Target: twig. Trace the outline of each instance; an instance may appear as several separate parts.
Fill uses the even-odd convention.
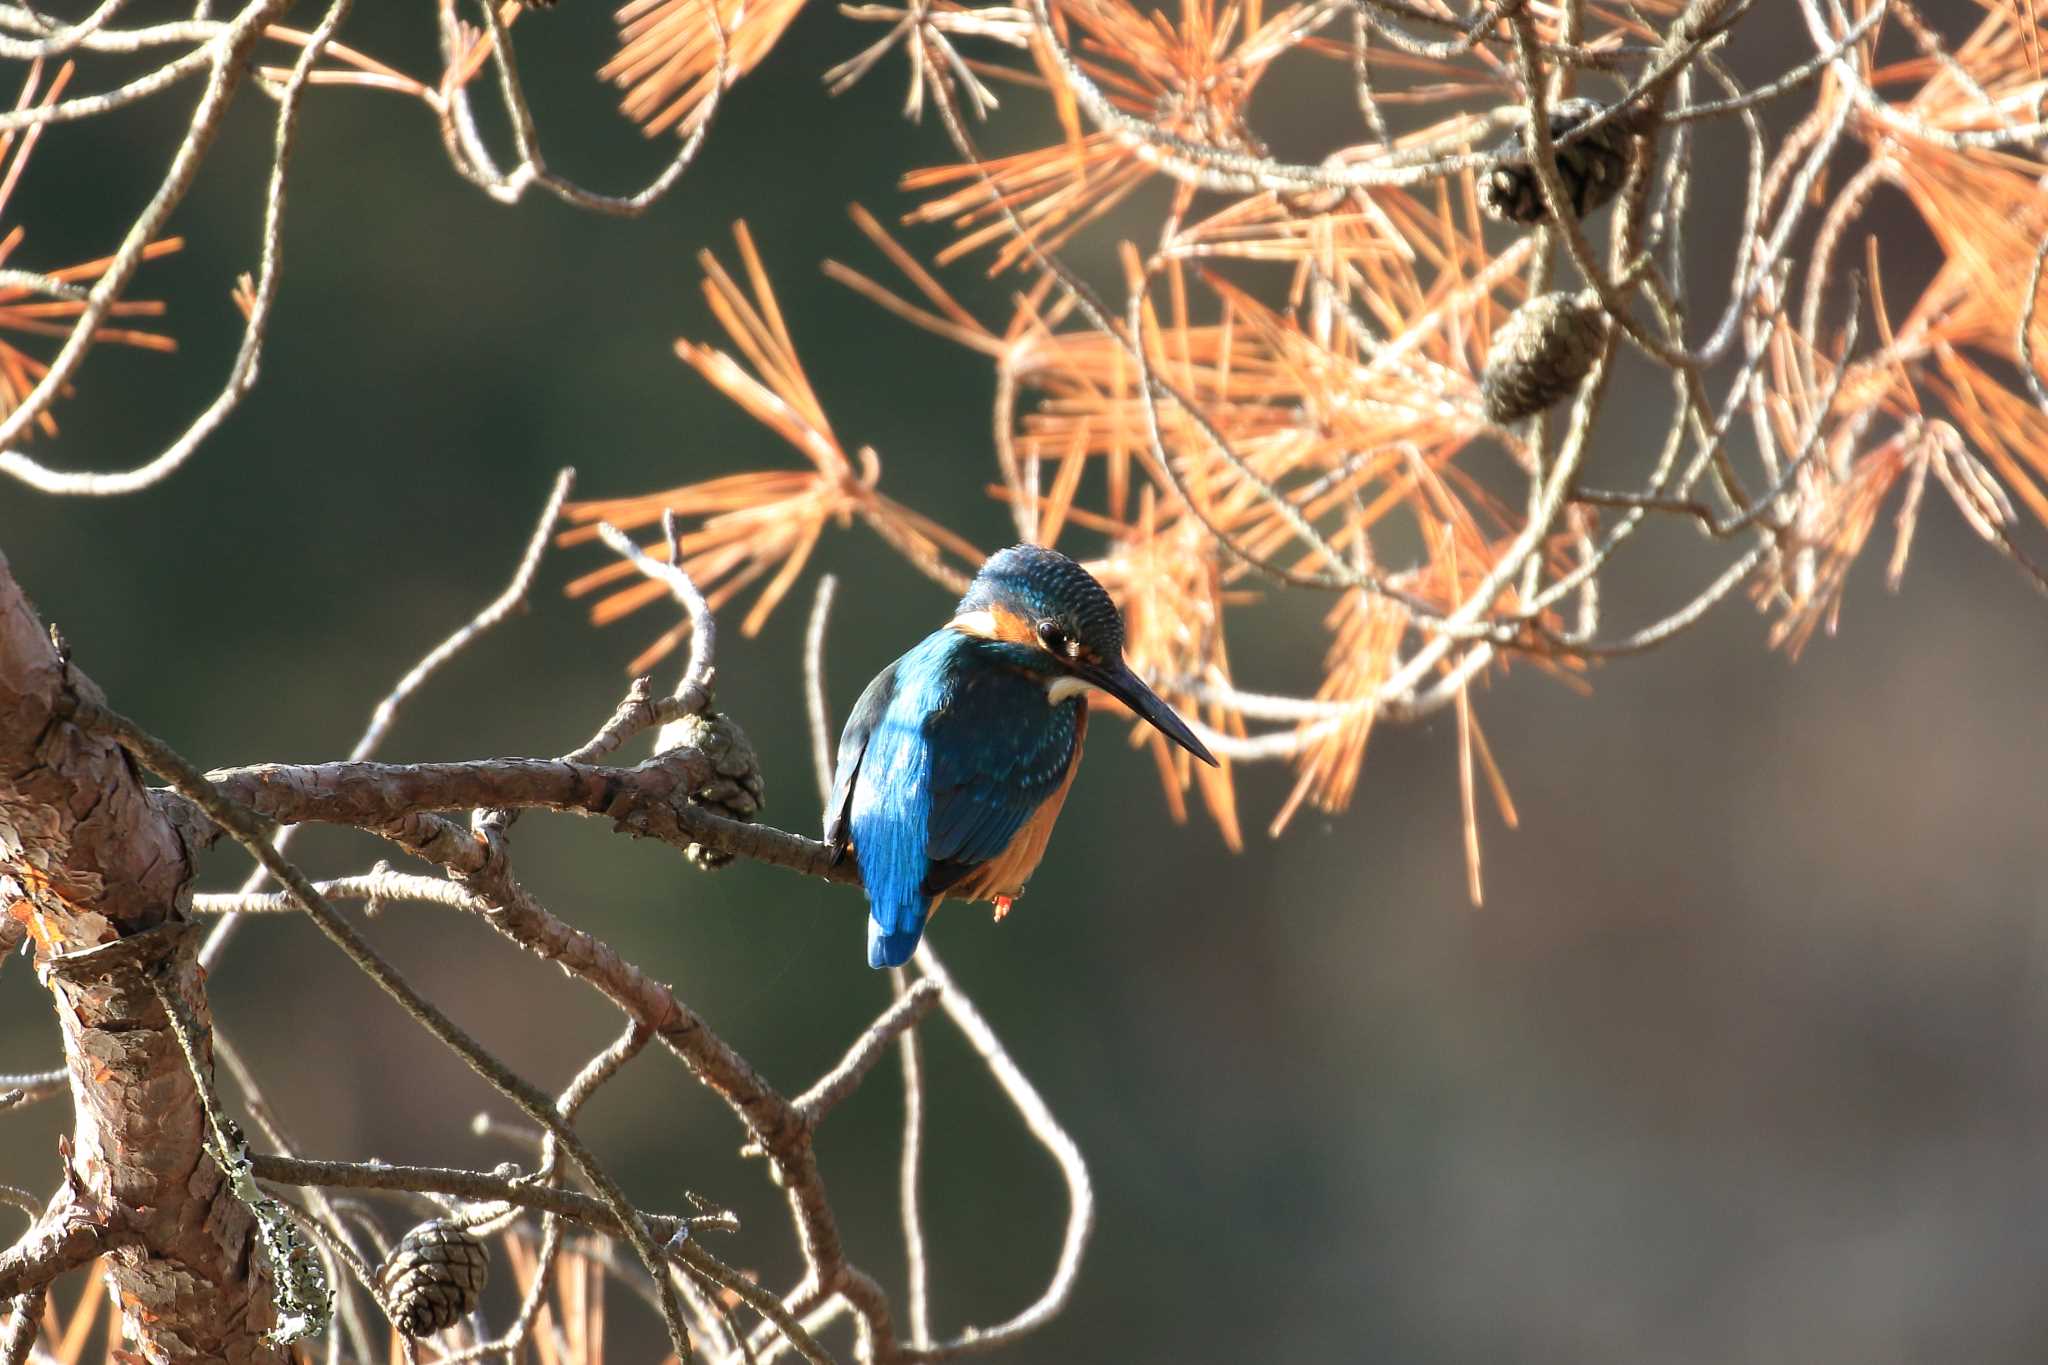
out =
[[[903,1136],[899,1162],[899,1209],[905,1244],[907,1288],[906,1311],[909,1343],[916,1348],[930,1345],[929,1267],[920,1202],[924,1117],[924,1084],[920,1042],[914,1029],[905,1029],[899,1041],[904,1090]],[[907,971],[901,967],[890,970],[892,991],[899,1000],[905,998],[910,988]]]
[[[130,281],[148,246],[187,192],[220,127],[227,108],[247,71],[265,27],[288,7],[290,0],[252,0],[220,38],[208,84],[164,179],[145,209],[137,216],[62,347],[34,389],[0,423],[0,470],[43,492],[103,496],[131,492],[157,482],[180,466],[253,385],[269,310],[277,288],[285,177],[295,142],[299,101],[308,73],[353,0],[334,0],[295,66],[282,98],[273,143],[273,162],[267,188],[259,278],[241,346],[223,388],[212,403],[170,447],[149,462],[120,474],[55,472],[12,447],[74,377],[103,318]]]
[[[2016,326],[2015,346],[2022,377],[2037,406],[2048,413],[2048,387],[2044,387],[2035,361],[2031,332],[2039,304],[2044,265],[2048,263],[2048,234],[2044,234],[2035,252],[2025,288],[2025,301]]]
[[[921,945],[914,963],[923,976],[940,987],[939,1003],[987,1067],[1033,1137],[1053,1157],[1066,1184],[1068,1215],[1056,1268],[1039,1298],[1008,1320],[986,1328],[970,1328],[948,1342],[904,1351],[904,1359],[931,1361],[990,1350],[1021,1338],[1055,1317],[1070,1299],[1093,1224],[1094,1196],[1086,1163],[1076,1143],[1060,1124],[969,997],[961,992],[929,943]]]
[[[249,1158],[255,1178],[273,1184],[355,1189],[400,1193],[435,1193],[473,1201],[513,1204],[537,1212],[550,1213],[623,1239],[626,1227],[608,1201],[523,1178],[462,1169],[381,1163],[316,1160],[252,1152]],[[652,1235],[667,1241],[683,1229],[734,1230],[738,1225],[729,1212],[709,1215],[669,1215],[632,1210]]]
[[[433,1192],[468,1199],[510,1203],[553,1214],[614,1236],[628,1235],[626,1227],[605,1201],[530,1181],[459,1169],[295,1159],[265,1154],[251,1154],[250,1161],[257,1178],[275,1184],[320,1186],[399,1192]],[[805,1359],[817,1365],[831,1365],[831,1358],[772,1296],[720,1261],[692,1237],[677,1238],[676,1233],[690,1229],[732,1229],[737,1226],[729,1213],[683,1216],[635,1212],[635,1219],[663,1241],[661,1255],[681,1261],[737,1294],[770,1321]]]
[[[212,1034],[214,1060],[226,1068],[243,1097],[244,1106],[268,1142],[288,1155],[295,1147],[253,1075],[224,1033],[216,1027]],[[322,1247],[332,1259],[358,1265],[365,1259],[343,1219],[323,1190],[307,1190],[308,1208],[302,1218],[322,1236]],[[371,1352],[371,1337],[362,1320],[354,1295],[339,1287],[331,1264],[327,1281],[334,1294],[336,1314],[356,1356],[367,1361]]]
[[[29,1105],[64,1094],[69,1090],[69,1076],[67,1071],[60,1069],[55,1071],[8,1075],[0,1075],[0,1112]]]
[[[531,1279],[511,1324],[499,1336],[443,1357],[439,1365],[455,1365],[494,1354],[516,1354],[522,1350],[547,1299],[561,1245],[561,1230],[558,1214],[543,1213],[541,1236]],[[618,1039],[591,1058],[556,1100],[556,1107],[565,1123],[573,1122],[584,1103],[645,1046],[651,1032],[639,1021],[631,1021]],[[496,1210],[486,1206],[455,1217],[454,1221],[476,1234],[504,1228],[521,1212],[519,1205],[507,1204]],[[560,1144],[550,1131],[541,1138],[542,1160],[534,1182],[552,1185],[556,1180]],[[687,1236],[689,1224],[683,1223],[671,1237]]]
[[[646,555],[629,537],[607,522],[598,522],[595,529],[605,544],[648,578],[664,585],[683,609],[691,627],[692,642],[689,663],[674,695],[686,711],[699,714],[711,705],[714,681],[715,620],[702,594],[678,562],[663,562]],[[668,536],[674,542],[672,524]]]
[[[401,706],[444,665],[488,631],[523,608],[562,505],[572,486],[575,470],[566,467],[559,471],[534,531],[507,587],[477,614],[421,657],[377,704],[366,727],[348,754],[351,761],[366,758],[384,742]],[[200,966],[211,969],[218,961],[239,922],[231,912],[214,928],[200,952]],[[239,892],[246,896],[258,891],[268,874],[260,865],[245,880]],[[280,829],[272,846],[281,853],[292,837],[293,828]]]
[[[832,1358],[815,1339],[810,1328],[789,1311],[774,1295],[763,1290],[751,1279],[727,1266],[696,1241],[672,1243],[668,1253],[732,1293],[751,1307],[774,1327],[784,1342],[810,1365],[833,1365]]]
[[[638,218],[672,188],[700,151],[728,83],[728,35],[716,11],[716,0],[703,0],[719,48],[709,93],[697,112],[692,130],[662,170],[637,192],[619,197],[589,190],[549,169],[540,151],[538,130],[518,70],[512,37],[493,0],[478,0],[501,93],[512,127],[517,163],[508,173],[496,171],[471,118],[466,86],[456,86],[442,109],[445,142],[455,169],[500,203],[518,203],[528,187],[536,185],[576,208],[622,218]],[[452,3],[443,7],[452,14]]]
[[[492,628],[524,609],[538,568],[575,477],[574,468],[565,467],[558,471],[538,520],[512,576],[504,590],[473,617],[422,657],[375,706],[369,724],[348,756],[355,758],[368,757],[384,740],[400,708],[442,666]]]
[[[45,104],[38,104],[0,113],[0,133],[49,124],[93,118],[140,101],[168,89],[212,64],[215,53],[202,45],[167,63],[112,90]]]
[[[487,904],[481,897],[444,878],[398,873],[385,868],[363,875],[315,882],[316,889],[328,900],[411,901],[480,912]],[[300,914],[297,903],[290,892],[258,893],[197,893],[192,897],[193,914]]]
[[[509,758],[434,764],[333,763],[314,765],[268,765],[219,771],[208,776],[230,798],[277,822],[341,824],[390,837],[392,829],[429,812],[485,808],[544,809],[607,818],[632,833],[654,838],[680,849],[696,842],[744,858],[843,883],[857,883],[859,870],[823,842],[760,824],[730,820],[690,803],[687,796],[708,778],[708,767],[696,752],[679,748],[630,770],[563,760]],[[481,851],[470,849],[459,855],[463,866],[480,867]]]
[[[102,1254],[115,1241],[110,1231],[98,1221],[85,1218],[75,1208],[54,1218],[47,1216],[11,1246],[0,1252],[0,1303],[47,1285],[66,1272],[86,1265]]]
[[[811,743],[812,761],[822,804],[830,801],[834,774],[830,741],[829,706],[825,684],[824,663],[825,636],[837,586],[837,577],[828,573],[820,578],[805,634],[804,665],[806,711]]]
[[[257,1226],[257,1241],[269,1265],[276,1296],[277,1325],[267,1336],[272,1343],[286,1345],[326,1332],[332,1322],[334,1291],[309,1245],[301,1240],[279,1204],[258,1192],[251,1178],[245,1139],[226,1113],[216,1089],[209,1058],[203,1054],[205,1027],[194,1017],[168,975],[177,958],[167,956],[145,978],[159,1002],[193,1081],[210,1136],[206,1147],[237,1201],[242,1203]]]
[[[664,1321],[679,1360],[689,1362],[688,1336],[667,1281],[658,1270],[656,1248],[632,1214],[622,1191],[554,1110],[551,1099],[503,1065],[433,1003],[425,999],[323,899],[308,878],[267,843],[268,831],[247,808],[234,803],[177,753],[118,713],[81,703],[78,721],[113,736],[138,760],[171,780],[174,786],[262,862],[272,875],[294,893],[304,911],[373,981],[491,1085],[559,1139],[579,1169],[612,1208],[651,1276],[660,1280],[664,1293]]]
[[[837,1065],[792,1102],[809,1126],[815,1128],[831,1110],[848,1098],[878,1061],[892,1042],[915,1027],[939,1002],[941,989],[936,981],[920,981],[885,1010],[856,1041]]]
[[[15,1299],[4,1323],[0,1325],[0,1365],[22,1365],[30,1359],[40,1327],[46,1298],[46,1290],[38,1288]]]
[[[1570,646],[1571,652],[1589,656],[1612,657],[1642,652],[1667,640],[1698,621],[1706,611],[1725,597],[1761,562],[1770,549],[1768,542],[1758,542],[1695,597],[1657,622],[1616,640],[1576,642]]]

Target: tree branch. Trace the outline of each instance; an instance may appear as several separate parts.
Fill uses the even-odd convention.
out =
[[[172,781],[186,799],[193,802],[259,860],[291,892],[318,928],[339,946],[364,973],[486,1081],[559,1140],[581,1173],[617,1212],[627,1237],[662,1293],[663,1315],[674,1351],[688,1365],[688,1336],[669,1282],[657,1269],[654,1245],[633,1218],[622,1190],[558,1114],[551,1098],[505,1066],[440,1009],[425,998],[328,905],[304,873],[275,850],[256,817],[227,797],[180,755],[123,716],[100,705],[79,708],[91,724],[115,736],[132,754]]]
[[[59,1204],[16,1243],[0,1254],[0,1302],[47,1286],[64,1273],[88,1264],[108,1250],[114,1239],[106,1226],[89,1215],[83,1206],[65,1196],[60,1196]]]
[[[681,850],[693,843],[835,882],[853,884],[860,880],[857,865],[820,841],[762,825],[731,820],[690,804],[689,795],[714,775],[709,762],[696,750],[678,747],[630,769],[563,760],[508,758],[425,764],[342,762],[307,765],[271,764],[213,771],[206,776],[225,796],[274,822],[336,824],[382,833],[413,815],[484,808],[543,809],[610,819],[624,832],[659,840]]]
[[[536,1212],[549,1213],[623,1239],[626,1227],[604,1200],[530,1179],[455,1168],[316,1160],[251,1152],[251,1171],[258,1180],[273,1184],[321,1188],[443,1194],[467,1200],[509,1204]],[[664,1242],[693,1228],[737,1231],[739,1222],[728,1212],[683,1216],[636,1211],[652,1236]]]
[[[901,996],[865,1031],[836,1066],[792,1103],[813,1129],[834,1108],[852,1094],[892,1042],[922,1021],[939,1003],[942,990],[936,981],[922,980]]]

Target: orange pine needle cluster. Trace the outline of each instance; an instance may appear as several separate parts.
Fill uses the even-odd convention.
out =
[[[659,523],[665,511],[702,522],[678,540],[683,566],[715,609],[758,580],[768,580],[742,622],[743,634],[755,634],[798,578],[827,525],[861,521],[922,570],[959,591],[982,554],[963,538],[877,492],[880,458],[868,447],[848,457],[809,384],[750,234],[742,222],[734,230],[748,287],[744,288],[709,251],[700,253],[706,298],[740,355],[679,339],[676,354],[724,394],[802,453],[809,468],[741,473],[634,497],[571,503],[564,514],[586,525],[561,535],[564,545],[592,539],[601,520],[627,531]],[[608,624],[664,596],[663,585],[640,579],[630,565],[616,562],[575,579],[568,590],[576,596],[624,582],[595,604],[593,620]],[[686,623],[665,632],[629,665],[642,672],[687,636]],[[648,546],[651,556],[667,558],[666,544]]]
[[[1805,87],[1813,107],[1763,167],[1760,222],[1801,214],[1821,226],[1808,275],[1764,273],[1733,315],[1763,360],[1749,406],[1763,478],[1746,492],[1725,447],[1692,493],[1592,494],[1575,485],[1540,541],[1524,529],[1559,429],[1491,422],[1481,386],[1498,331],[1533,288],[1571,288],[1534,234],[1488,223],[1474,172],[1457,168],[1414,186],[1209,195],[1167,164],[1167,147],[1239,164],[1268,156],[1251,120],[1251,98],[1282,58],[1365,60],[1307,3],[1268,11],[1256,0],[1181,0],[1162,10],[1123,0],[1045,0],[1046,27],[1016,8],[932,8],[857,5],[848,13],[896,26],[832,78],[853,81],[899,43],[911,52],[914,108],[939,98],[965,160],[909,174],[910,222],[951,229],[931,256],[940,267],[985,250],[990,274],[1021,268],[1006,318],[981,318],[863,209],[854,222],[903,279],[894,287],[837,261],[826,272],[898,318],[986,356],[994,368],[994,493],[1028,541],[1074,545],[1123,606],[1131,661],[1236,764],[1202,769],[1143,729],[1177,818],[1192,786],[1231,847],[1242,838],[1234,776],[1250,758],[1285,757],[1294,773],[1270,827],[1276,835],[1307,805],[1339,811],[1353,798],[1374,725],[1424,695],[1454,708],[1472,899],[1479,900],[1477,795],[1483,781],[1509,826],[1515,811],[1472,710],[1470,683],[1520,658],[1582,688],[1594,611],[1606,506],[1767,536],[1750,590],[1777,614],[1769,638],[1795,652],[1839,611],[1843,588],[1887,507],[1897,506],[1889,576],[1902,573],[1930,486],[1981,536],[2021,565],[2020,511],[2048,523],[2048,414],[2013,377],[2026,364],[2048,375],[2048,313],[2018,291],[2048,230],[2040,138],[1984,147],[1986,133],[2036,120],[2048,102],[2038,7],[2029,0],[1978,0],[1983,22],[1951,51],[1908,9],[1895,12],[1920,53],[1870,71],[1875,102],[1826,67]],[[767,578],[743,625],[754,630],[789,588],[826,521],[868,520],[941,582],[973,562],[971,548],[880,497],[871,455],[845,456],[803,376],[758,260],[741,232],[751,296],[706,257],[707,291],[740,356],[682,343],[681,356],[807,459],[800,471],[732,475],[641,498],[579,505],[575,516],[646,527],[667,507],[694,521],[679,550],[715,603]],[[1329,154],[1326,171],[1408,163],[1498,144],[1497,107],[1519,80],[1505,43],[1447,44],[1441,56],[1415,45],[1375,44],[1380,104],[1429,111],[1418,128]],[[716,37],[706,0],[633,0],[627,46],[605,73],[636,91],[635,115],[651,128],[684,125],[707,97]],[[1941,257],[1918,299],[1888,298],[1874,247],[1864,268],[1878,337],[1851,353],[1817,323],[1874,192],[1888,186],[1911,199]],[[1238,690],[1227,644],[1231,616],[1268,600],[1267,584],[1336,588],[1320,662],[1287,697]],[[1590,56],[1664,42],[1685,0],[1526,6],[1540,43],[1578,43]],[[1123,230],[1121,294],[1083,307],[1045,256],[1134,210],[1138,190],[1165,179],[1167,192],[1144,229]],[[1060,133],[1053,144],[982,155],[959,115],[988,112],[982,77],[1040,91]],[[1848,178],[1802,182],[1797,169],[1839,112],[1862,159]],[[732,12],[732,71],[758,61],[794,11],[775,5]],[[615,564],[578,580],[577,592],[614,584],[597,614],[611,620],[660,594]],[[1088,118],[1068,61],[1118,110],[1150,128]],[[1031,53],[1022,66],[953,54],[963,36]],[[1669,449],[1689,460],[1703,418],[1678,404]],[[1869,16],[1874,0],[1843,0],[1847,23]]]
[[[1055,9],[1058,24],[1085,70],[1117,107],[1152,119],[1167,134],[1231,150],[1264,151],[1245,121],[1246,106],[1270,63],[1300,40],[1306,6],[1287,6],[1261,24],[1259,7],[1205,0],[1181,0],[1177,21],[1124,0],[1063,0]],[[1086,132],[1074,101],[1062,94],[1053,100],[1065,138],[1057,145],[1015,155],[912,172],[903,179],[906,190],[940,192],[906,217],[909,222],[952,222],[962,236],[936,256],[942,265],[991,243],[1001,242],[991,272],[1004,270],[1026,257],[1026,241],[1055,251],[1077,232],[1099,219],[1155,175],[1157,169],[1113,131]],[[1064,92],[1054,58],[1040,39],[1031,46],[1040,84]],[[1023,225],[1024,236],[1015,236],[998,202]],[[1192,195],[1177,194],[1175,213],[1183,212]]]
[[[1193,402],[1202,420],[1176,402],[1153,403],[1168,470],[1151,447],[1142,378],[1120,342],[1047,305],[1044,283],[1020,296],[1002,333],[974,319],[864,213],[856,221],[905,273],[928,307],[909,302],[839,264],[827,270],[911,322],[992,356],[1013,421],[999,433],[1000,495],[1019,509],[1020,528],[1033,540],[1052,545],[1072,526],[1107,538],[1097,567],[1131,621],[1132,659],[1178,703],[1227,735],[1245,731],[1238,713],[1182,686],[1230,687],[1224,626],[1227,584],[1247,578],[1245,558],[1286,558],[1297,533],[1266,491],[1276,489],[1295,513],[1326,530],[1324,550],[1298,550],[1287,567],[1311,570],[1333,553],[1371,565],[1379,532],[1430,550],[1423,567],[1399,577],[1405,591],[1448,610],[1496,561],[1514,521],[1456,462],[1476,438],[1496,439],[1514,459],[1519,443],[1485,421],[1476,390],[1488,338],[1516,297],[1525,249],[1489,257],[1469,182],[1426,199],[1390,190],[1314,219],[1315,232],[1294,234],[1290,212],[1270,194],[1248,198],[1170,238],[1157,271],[1164,305],[1147,295],[1143,326],[1151,368]],[[1302,727],[1301,780],[1275,824],[1282,827],[1305,797],[1336,810],[1350,799],[1372,714],[1371,697],[1414,623],[1406,607],[1371,596],[1369,641],[1333,615],[1338,638],[1319,697],[1346,702],[1345,716]],[[1337,281],[1331,307],[1355,311],[1392,336],[1364,355],[1359,330],[1334,323],[1312,330],[1215,274],[1184,271],[1180,260],[1235,251]],[[1190,782],[1201,781],[1204,803],[1233,845],[1239,828],[1229,770],[1193,770],[1159,745],[1162,774],[1176,816]],[[1213,300],[1217,321],[1196,322],[1193,307]],[[1134,262],[1133,288],[1146,287]]]
[[[87,306],[82,299],[55,297],[24,286],[0,286],[0,329],[31,336],[64,338]],[[48,372],[49,365],[0,337],[0,416],[13,412]],[[32,123],[25,130],[0,132],[0,215],[4,213],[45,125]],[[39,59],[31,67],[15,107],[18,112],[36,103],[45,108],[55,103],[75,70],[67,61],[37,98],[42,66]],[[95,340],[161,352],[175,351],[175,339],[149,330],[101,325],[94,333]],[[76,286],[92,284],[114,263],[110,256],[42,273],[55,282]],[[116,300],[105,311],[106,318],[162,317],[165,305],[153,300]],[[26,235],[19,223],[0,235],[0,265],[7,265]],[[178,252],[184,239],[175,237],[145,244],[141,255],[145,261]],[[36,427],[46,435],[55,435],[58,424],[46,408],[36,419]]]
[[[721,51],[726,64],[725,81],[728,85],[759,66],[800,11],[804,0],[631,0],[616,12],[621,48],[599,71],[601,77],[625,90],[621,107],[650,136],[671,130],[687,135],[695,130],[718,83]]]
[[[2038,63],[2040,32],[2035,16],[1993,6],[1948,62],[1918,56],[1877,70],[1872,83],[1880,89],[1912,88],[1914,95],[1896,106],[1902,117],[1856,116],[1876,174],[1905,194],[1940,249],[1941,267],[1893,328],[1873,237],[1868,254],[1882,344],[1876,355],[1851,364],[1830,413],[1814,414],[1815,390],[1835,369],[1806,341],[1782,332],[1775,340],[1769,399],[1781,445],[1796,446],[1795,430],[1811,415],[1821,420],[1815,457],[1799,474],[1796,524],[1759,596],[1782,607],[1770,638],[1796,655],[1818,627],[1836,628],[1846,581],[1892,492],[1903,487],[1887,578],[1895,589],[1903,572],[1930,477],[1971,530],[2015,559],[2016,503],[2048,525],[2048,414],[2005,377],[2025,363],[2017,333],[2030,304],[2022,288],[2048,225],[2039,183],[2048,166],[2037,156],[1949,143],[1945,136],[1981,131],[2004,119],[2034,119],[2048,90]],[[2048,357],[2048,311],[2034,306],[2028,337],[2037,374]]]
[[[1128,533],[1112,542],[1106,557],[1094,566],[1098,577],[1119,600],[1124,618],[1126,659],[1136,670],[1159,681],[1159,691],[1184,714],[1196,717],[1218,732],[1242,738],[1246,732],[1242,720],[1217,701],[1203,702],[1201,688],[1231,686],[1231,671],[1224,638],[1225,607],[1242,596],[1225,591],[1223,571],[1200,524],[1182,518],[1171,529],[1159,530],[1157,489],[1145,488],[1138,516]],[[1133,724],[1132,737],[1153,752],[1175,820],[1185,820],[1183,793],[1192,782],[1229,848],[1243,846],[1229,758],[1213,768],[1197,764],[1150,726]]]

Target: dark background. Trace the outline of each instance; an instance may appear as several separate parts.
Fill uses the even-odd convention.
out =
[[[1668,648],[1599,671],[1585,699],[1521,669],[1477,698],[1524,819],[1517,834],[1486,817],[1486,909],[1466,904],[1450,723],[1378,732],[1354,808],[1259,834],[1289,780],[1276,768],[1240,772],[1250,847],[1230,857],[1206,825],[1169,823],[1147,758],[1100,739],[1029,899],[998,929],[974,909],[940,916],[935,939],[1091,1159],[1102,1215],[1076,1300],[1056,1326],[1003,1357],[1021,1361],[2037,1361],[2048,1324],[2048,1184],[2040,1174],[2048,1089],[2042,728],[2048,609],[1932,495],[1903,592],[1881,589],[1890,518],[1851,579],[1841,633],[1789,664],[1739,597]],[[292,181],[283,289],[258,390],[185,471],[143,495],[97,503],[0,488],[0,548],[112,701],[205,765],[339,757],[391,680],[503,583],[557,466],[575,464],[583,496],[627,494],[796,458],[674,360],[673,337],[713,338],[693,253],[749,220],[834,427],[882,452],[885,491],[993,548],[1010,526],[991,500],[987,364],[901,325],[818,275],[825,254],[886,271],[841,212],[855,198],[893,220],[902,169],[953,159],[939,129],[900,121],[901,60],[834,102],[816,73],[878,35],[816,4],[729,99],[702,157],[670,199],[637,223],[583,216],[539,195],[505,210],[454,178],[418,105],[372,92],[315,91]],[[887,1000],[885,980],[864,968],[856,893],[749,866],[712,877],[590,822],[529,818],[517,828],[517,868],[538,895],[674,986],[778,1085],[802,1089]],[[297,919],[249,924],[212,980],[214,1003],[308,1154],[486,1166],[518,1154],[468,1131],[491,1097]],[[248,93],[174,226],[187,250],[144,269],[136,294],[169,299],[178,356],[99,350],[60,415],[62,460],[110,470],[151,455],[218,385],[240,325],[226,291],[253,257],[272,106]],[[589,546],[549,556],[531,611],[457,662],[407,712],[383,754],[396,760],[561,752],[607,715],[665,607],[598,633],[559,586],[603,557]],[[1002,1318],[1035,1296],[1058,1246],[1058,1180],[944,1023],[933,1023],[929,1180],[938,1330]],[[668,1058],[649,1055],[591,1106],[587,1132],[640,1200],[675,1208],[686,1185],[740,1210],[747,1229],[719,1250],[781,1285],[794,1270],[776,1195],[735,1153],[736,1124]],[[401,906],[370,931],[452,1013],[541,1084],[558,1086],[616,1027],[602,1003],[468,921]],[[105,253],[155,182],[196,86],[110,119],[52,130],[8,212],[30,235],[13,263],[45,268]],[[569,175],[621,190],[660,162],[590,76],[613,41],[603,13],[574,0],[518,26],[548,151]],[[816,806],[796,667],[809,580],[755,641],[722,632],[723,697],[762,752],[773,822],[810,831]],[[844,580],[828,654],[834,711],[951,605],[859,528],[829,535],[817,559]],[[822,1158],[852,1251],[898,1291],[893,1067],[830,1121]],[[1341,70],[1317,68],[1264,89],[1254,117],[1285,150],[1317,155],[1358,135]],[[1608,577],[1610,622],[1641,622],[1709,576],[1715,550],[1681,535]],[[1308,677],[1324,646],[1310,602],[1237,627],[1234,662],[1248,685]],[[0,1070],[52,1066],[56,1029],[28,970],[0,973]],[[416,74],[431,70],[428,6],[365,4],[344,35]],[[0,1181],[48,1188],[61,1105],[0,1118]],[[1623,387],[1600,458],[1624,472],[1664,427],[1663,387]],[[1751,75],[1808,50],[1789,6],[1760,6],[1733,49]],[[383,852],[366,840],[314,831],[296,849],[317,875],[359,871]],[[1048,140],[1041,100],[1012,91],[990,144],[1004,149]],[[1904,300],[1925,246],[1881,198]],[[1708,193],[1700,253],[1719,272],[1733,198]],[[945,277],[1000,316],[975,263]],[[217,854],[203,884],[231,889],[246,869]],[[1075,258],[1105,264],[1110,232]]]

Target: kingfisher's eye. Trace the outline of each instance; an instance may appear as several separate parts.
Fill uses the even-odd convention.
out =
[[[1039,622],[1036,629],[1039,639],[1049,651],[1063,655],[1072,653],[1070,638],[1058,622],[1051,620],[1044,620]]]

